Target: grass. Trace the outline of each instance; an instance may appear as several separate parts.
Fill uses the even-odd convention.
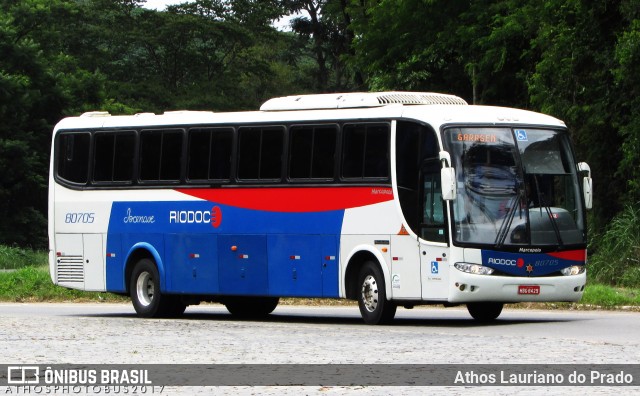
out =
[[[589,275],[592,280],[598,283],[628,287],[640,288],[640,203],[628,206],[612,220],[602,234],[592,233],[590,248],[592,253],[589,260]]]
[[[30,266],[13,271],[0,273],[0,301],[11,302],[78,301],[107,301],[111,302],[122,301],[127,301],[124,297],[109,293],[104,293],[86,292],[68,289],[54,285],[51,280],[48,267],[38,267]]]
[[[631,307],[631,306],[640,308],[640,289],[634,288],[613,287],[611,286],[600,284],[587,284],[583,298],[580,304],[583,305],[607,308],[624,307]]]
[[[120,296],[109,293],[86,292],[68,289],[53,285],[50,278],[46,253],[0,245],[0,269],[11,269],[12,271],[0,272],[0,301],[9,302],[79,301],[96,302],[102,301],[113,302],[129,301],[127,297]],[[539,308],[558,309],[619,309],[623,307],[627,309],[640,310],[640,288],[637,279],[626,279],[629,277],[640,276],[640,266],[629,266],[622,274],[620,285],[627,285],[626,287],[612,286],[602,281],[603,272],[592,273],[591,264],[589,268],[590,274],[588,283],[581,303],[537,304]],[[355,302],[341,299],[323,299],[287,298],[280,301],[284,305],[310,305],[321,306],[344,305],[355,305]],[[631,246],[625,251],[632,252],[638,247],[633,247],[635,242],[627,240],[623,246]],[[527,307],[532,305],[526,304],[516,304],[515,307]],[[637,221],[640,225],[640,212],[634,212],[634,216],[638,215]],[[624,224],[633,227],[627,220]],[[622,245],[617,244],[618,248]]]
[[[42,266],[47,265],[47,255],[45,252],[8,246],[0,245],[0,269],[18,269],[27,267]]]

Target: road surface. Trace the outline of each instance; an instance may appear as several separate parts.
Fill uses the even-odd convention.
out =
[[[419,307],[412,310],[399,309],[393,324],[388,326],[367,326],[361,320],[357,307],[329,307],[279,306],[268,319],[259,321],[237,320],[220,305],[190,306],[181,319],[137,319],[131,304],[41,303],[35,304],[1,303],[0,308],[0,355],[4,364],[150,364],[397,364],[640,364],[640,313],[629,312],[505,309],[499,319],[491,324],[479,324],[472,320],[464,308],[441,308]],[[468,387],[438,388],[402,387],[312,387],[247,387],[215,388],[216,393],[267,394],[367,394],[420,394],[427,393],[462,394],[471,391]],[[640,388],[595,387],[579,389],[580,393],[595,394],[629,393]],[[211,388],[168,388],[164,394],[210,394]],[[473,393],[490,394],[514,394],[514,387],[474,388]],[[521,394],[539,394],[540,387],[516,388]],[[551,393],[564,394],[567,388],[550,388]]]

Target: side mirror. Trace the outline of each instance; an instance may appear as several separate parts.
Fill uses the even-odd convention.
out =
[[[442,199],[446,201],[452,200],[456,200],[456,178],[455,169],[450,166],[451,162],[450,154],[444,150],[439,153],[439,159],[443,162],[443,166],[441,169],[441,177]]]
[[[586,209],[592,209],[593,201],[593,181],[592,181],[590,168],[588,164],[584,162],[580,162],[578,165],[578,171],[587,173],[583,180],[583,191],[585,206]]]

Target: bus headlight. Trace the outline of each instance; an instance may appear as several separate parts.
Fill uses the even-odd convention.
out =
[[[474,274],[483,275],[489,275],[493,273],[494,269],[484,266],[476,264],[472,264],[468,263],[459,262],[454,264],[455,268],[463,272]]]
[[[583,266],[571,266],[561,270],[561,273],[566,276],[575,275],[577,275],[581,274],[585,272],[585,267]]]

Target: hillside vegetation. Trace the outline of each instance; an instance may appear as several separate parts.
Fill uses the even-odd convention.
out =
[[[525,108],[549,114],[565,121],[575,144],[577,160],[590,163],[595,186],[594,209],[590,215],[591,274],[596,281],[611,285],[638,286],[639,279],[638,214],[640,210],[640,84],[640,9],[637,0],[504,0],[488,1],[414,0],[400,1],[312,0],[198,0],[159,11],[143,8],[145,0],[3,0],[0,4],[0,236],[0,244],[31,249],[46,249],[47,176],[52,127],[63,117],[101,109],[116,115],[181,109],[221,111],[255,109],[267,98],[292,94],[376,90],[404,90],[452,93],[471,103]],[[294,15],[287,30],[275,29],[274,21]]]

